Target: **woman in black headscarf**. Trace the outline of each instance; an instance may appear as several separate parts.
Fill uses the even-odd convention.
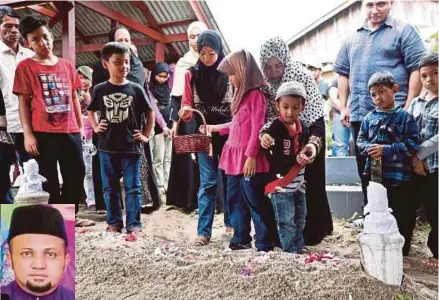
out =
[[[168,84],[169,74],[169,65],[163,62],[158,62],[151,72],[149,83],[147,85],[148,94],[152,102],[157,106],[160,113],[156,118],[155,136],[150,141],[152,151],[154,170],[161,196],[165,194],[168,183],[171,160],[172,146],[172,141],[170,136],[168,126],[173,127],[169,119],[171,111],[170,100],[170,96],[171,90]]]
[[[200,58],[196,65],[188,70],[185,75],[185,83],[181,108],[179,114],[184,121],[189,121],[192,117],[192,113],[189,109],[193,107],[198,110],[205,116],[207,124],[213,125],[226,123],[231,120],[230,104],[233,98],[232,89],[230,88],[227,75],[217,70],[218,65],[224,57],[223,49],[220,35],[216,31],[210,30],[206,30],[198,36],[197,46]],[[201,246],[208,244],[211,237],[218,178],[218,160],[227,137],[221,136],[215,133],[212,136],[212,143],[213,153],[210,157],[208,153],[198,153],[198,158],[200,177],[200,187],[198,193],[199,218],[198,223],[198,237],[194,244]],[[225,221],[225,226],[231,228],[227,212],[227,205],[224,205]],[[197,127],[201,125],[201,119],[196,115]],[[225,187],[221,192],[225,193]]]
[[[141,161],[141,179],[147,178],[147,181],[142,180],[142,192],[143,196],[142,207],[148,202],[153,202],[153,209],[157,209],[161,206],[161,202],[157,182],[153,172],[149,171],[153,169],[150,146],[149,143],[144,143],[144,154]],[[93,158],[93,178],[95,191],[96,205],[96,210],[105,210],[105,205],[103,199],[99,157],[100,156],[96,155]],[[139,84],[143,87],[146,80],[146,75],[143,69],[143,64],[131,49],[130,58],[130,71],[127,77],[128,80]],[[118,27],[111,30],[109,34],[109,42],[120,42],[131,46],[131,40],[129,31],[123,27]],[[92,85],[93,87],[109,79],[109,74],[100,61],[94,66],[94,70],[92,78]],[[98,139],[96,133],[93,136],[93,143],[97,146]],[[146,209],[143,210],[145,213]]]

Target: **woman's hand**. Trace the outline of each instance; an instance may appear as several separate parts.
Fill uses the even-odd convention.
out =
[[[38,143],[34,135],[32,134],[25,134],[24,136],[24,140],[25,150],[30,154],[34,156],[40,155],[39,154],[38,147]]]
[[[302,153],[301,153],[297,155],[297,162],[302,166],[309,164],[311,164],[313,161],[306,155]]]
[[[261,147],[265,149],[269,149],[273,144],[274,146],[274,139],[268,134],[266,133],[262,135],[260,140],[261,142]]]
[[[256,159],[249,157],[248,157],[245,162],[243,171],[244,175],[244,177],[252,177],[256,172]]]
[[[368,149],[367,151],[370,156],[374,159],[378,159],[382,157],[384,152],[384,146],[379,144],[371,144]]]
[[[218,127],[215,125],[202,125],[199,127],[199,131],[203,134],[207,134],[204,132],[206,132],[206,126],[207,128],[207,133],[209,135],[214,132],[217,132],[218,131]]]
[[[309,144],[306,144],[299,154],[300,157],[300,154],[304,154],[307,158],[307,163],[305,164],[311,164],[315,159],[317,155],[317,149],[315,145],[311,143],[307,143]],[[299,160],[298,162],[300,163]],[[302,158],[303,160],[303,157]]]

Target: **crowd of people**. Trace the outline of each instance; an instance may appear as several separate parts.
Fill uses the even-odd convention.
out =
[[[252,248],[252,238],[258,251],[269,251],[277,246],[290,253],[308,253],[307,245],[317,245],[334,230],[325,187],[325,130],[324,97],[331,100],[335,108],[333,118],[344,141],[353,128],[355,152],[366,204],[371,162],[381,161],[382,184],[388,189],[389,202],[405,240],[403,255],[408,256],[418,203],[409,198],[413,191],[420,193],[431,227],[428,245],[434,256],[425,263],[437,267],[437,54],[427,53],[420,35],[412,25],[389,16],[393,1],[363,1],[367,19],[342,45],[333,66],[338,78],[329,87],[321,81],[321,64],[312,64],[309,71],[302,63],[293,60],[284,41],[278,37],[270,39],[260,47],[260,69],[250,52],[242,50],[225,55],[220,34],[200,22],[193,22],[188,29],[189,51],[177,62],[172,78],[169,65],[158,61],[148,76],[132,44],[129,31],[122,27],[114,28],[101,52],[101,60],[92,68],[80,67],[77,71],[71,63],[53,54],[53,37],[44,19],[28,16],[22,20],[8,7],[1,7],[0,65],[4,103],[7,121],[1,117],[1,167],[2,202],[9,202],[9,168],[14,152],[18,153],[19,164],[32,157],[36,159],[47,182],[44,187],[50,194],[50,203],[79,203],[85,189],[89,210],[106,210],[107,231],[136,233],[142,230],[141,211],[160,208],[162,201],[186,211],[198,210],[197,246],[209,245],[215,211],[223,211],[226,231],[231,237],[230,248],[236,250]],[[199,133],[211,135],[211,151],[177,155],[172,146],[172,136]],[[123,222],[120,179],[124,181],[126,222]],[[77,226],[92,226],[92,221],[77,219]],[[20,34],[34,52],[19,45]],[[64,182],[60,190],[57,163]],[[255,236],[251,236],[251,220],[254,224]],[[341,147],[333,151],[347,151]],[[204,116],[206,124],[197,112]]]

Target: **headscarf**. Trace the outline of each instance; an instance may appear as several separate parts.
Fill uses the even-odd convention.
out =
[[[149,90],[154,98],[158,101],[159,106],[168,106],[170,99],[170,90],[169,86],[166,81],[164,84],[161,84],[154,78],[159,74],[164,72],[169,74],[169,68],[168,64],[163,62],[158,62],[155,66],[151,72],[150,79],[148,86]]]
[[[277,90],[283,82],[297,81],[305,87],[307,95],[308,95],[304,111],[301,114],[301,119],[308,127],[318,119],[324,116],[323,106],[323,102],[316,83],[310,72],[303,66],[299,62],[291,60],[288,48],[285,42],[281,38],[277,37],[265,42],[261,47],[260,55],[261,67],[263,69],[269,58],[276,57],[284,64],[285,68],[283,76],[279,82],[268,81],[269,85],[268,92],[269,96],[268,113],[268,119],[271,121],[277,117],[278,113],[274,105],[274,100]]]
[[[241,84],[235,91],[233,102],[231,104],[231,110],[232,114],[235,114],[245,94],[251,90],[268,85],[262,73],[258,67],[256,62],[251,54],[244,50],[240,51],[234,52],[226,56],[219,65],[218,70],[228,75],[235,75]]]
[[[205,65],[199,59],[195,67],[195,86],[198,94],[202,102],[207,105],[216,105],[222,102],[227,91],[228,77],[227,75],[217,70],[218,66],[224,57],[222,43],[220,35],[215,30],[206,30],[198,36],[197,47],[199,53],[203,46],[208,46],[214,50],[217,53],[218,57],[215,63],[209,67]]]
[[[189,51],[182,57],[178,61],[175,68],[174,78],[171,95],[179,97],[183,95],[185,80],[185,74],[188,68],[194,66],[197,62],[199,58],[199,54],[190,47],[189,46]],[[187,31],[188,38],[195,29],[199,29],[200,33],[208,29],[206,25],[201,22],[197,21],[190,24]]]

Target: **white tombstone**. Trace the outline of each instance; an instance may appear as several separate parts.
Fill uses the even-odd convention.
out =
[[[404,238],[400,235],[395,218],[391,213],[392,210],[388,207],[387,191],[385,187],[378,183],[371,181],[367,189],[368,197],[368,203],[363,210],[365,214],[369,213],[364,220],[364,229],[357,239],[360,246],[361,256],[361,262],[364,268],[365,272],[385,283],[391,285],[400,286],[402,281],[403,271],[403,261],[402,248],[404,244]]]
[[[39,167],[37,163],[33,158],[27,162],[25,162],[23,167],[24,171],[22,175],[16,178],[15,186],[20,186],[14,201],[17,204],[47,204],[49,199],[50,195],[42,189],[42,183],[47,179],[39,174]]]

